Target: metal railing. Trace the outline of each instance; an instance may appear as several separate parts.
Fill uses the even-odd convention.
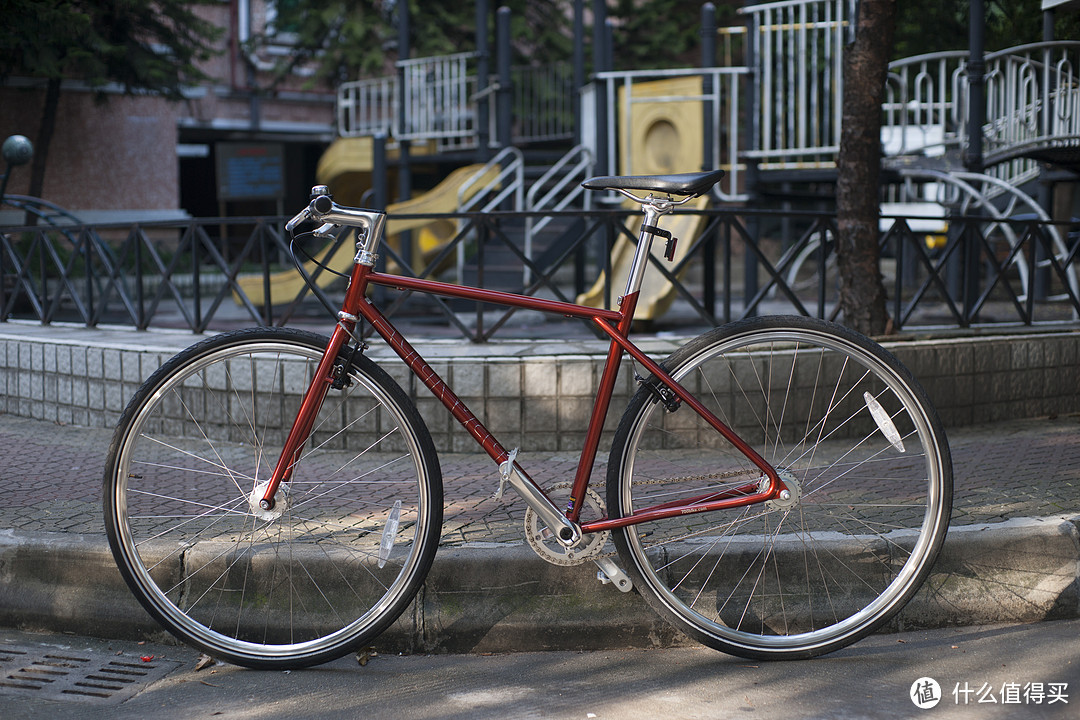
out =
[[[949,149],[959,148],[964,144],[967,112],[967,100],[966,51],[945,51],[906,58],[890,63],[887,78],[882,137],[885,156],[919,154],[936,157]]]
[[[337,123],[339,135],[343,137],[354,137],[371,136],[377,134],[389,134],[395,125],[397,117],[397,80],[394,76],[343,83],[339,85],[337,93]]]
[[[1008,164],[1012,175],[1025,179],[1034,178],[1038,173],[1037,157],[1052,158],[1056,151],[1074,152],[1080,145],[1080,42],[1058,42],[1019,46],[987,55],[986,66],[987,124],[985,130],[985,160],[988,165]]]
[[[577,91],[573,84],[573,70],[570,63],[563,62],[539,66],[518,66],[511,68],[513,86],[514,125],[512,131],[512,141],[516,143],[554,141],[572,139],[575,135],[572,98]]]
[[[476,89],[475,78],[468,67],[475,59],[475,53],[467,52],[450,55],[403,60],[396,63],[402,72],[403,84],[397,101],[404,104],[405,127],[395,124],[392,135],[399,140],[412,140],[447,139],[475,137],[478,121],[475,103],[472,98]]]
[[[0,229],[0,317],[49,322],[186,328],[199,332],[253,324],[332,323],[326,307],[334,307],[344,287],[305,288],[277,307],[251,301],[238,280],[250,274],[261,279],[265,299],[287,265],[290,249],[277,218],[238,218],[156,223],[134,226],[29,227]],[[948,218],[943,241],[908,217],[885,218],[882,227],[882,267],[895,328],[962,327],[994,322],[1014,324],[1076,323],[1080,307],[1077,228],[1028,217],[1000,218],[958,216]],[[680,239],[690,247],[678,264],[654,261],[655,270],[670,281],[670,310],[662,317],[648,318],[654,327],[695,329],[750,315],[794,313],[831,318],[838,316],[837,272],[834,257],[835,217],[830,214],[739,210],[699,210],[704,217],[699,235]],[[528,258],[522,246],[522,230],[529,212],[469,212],[446,215],[459,226],[456,235],[418,266],[410,267],[391,247],[384,247],[384,261],[419,277],[453,277],[462,247],[470,284],[573,302],[597,276],[618,277],[611,260],[616,243],[633,243],[632,214],[619,210],[547,212],[563,227],[573,224],[579,228],[570,239]],[[458,333],[478,343],[505,333],[535,334],[536,329],[510,327],[515,312],[394,292],[385,305],[401,322],[419,322],[417,333]],[[608,281],[604,295],[610,300],[622,291]],[[337,243],[350,242],[343,232]]]
[[[337,119],[339,136],[358,137],[386,133],[396,140],[435,141],[459,149],[476,148],[479,117],[474,52],[450,55],[406,60],[399,63],[404,81],[404,93],[398,77],[386,77],[342,83],[337,91]],[[572,68],[567,62],[540,66],[516,66],[511,68],[514,116],[512,139],[513,143],[554,141],[572,138],[574,134],[572,103]],[[495,103],[489,103],[489,116],[485,121],[492,127],[495,122]],[[399,110],[403,102],[405,122],[402,126]],[[496,80],[493,76],[488,90],[496,89]]]
[[[768,167],[807,167],[833,163],[839,147],[843,89],[842,76],[842,56],[854,15],[855,0],[787,0],[744,7],[740,11],[749,18],[750,64],[753,74],[755,106],[751,110],[751,136],[746,154]]]

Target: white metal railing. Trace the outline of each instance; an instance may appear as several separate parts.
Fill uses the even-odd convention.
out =
[[[854,15],[855,0],[786,0],[745,7],[739,11],[749,17],[749,36],[754,75],[754,93],[757,100],[753,121],[757,131],[745,155],[759,160],[766,167],[803,167],[833,163],[839,147],[842,104],[842,53]]]
[[[341,83],[337,95],[337,113],[339,134],[344,137],[359,137],[384,132],[399,140],[438,141],[440,150],[472,149],[476,147],[479,116],[477,98],[478,81],[473,68],[474,52],[407,60],[398,63],[404,84],[404,92],[397,76]],[[512,69],[513,105],[515,112],[512,142],[534,142],[569,139],[574,135],[572,104],[572,68],[567,62],[541,66],[517,66]],[[489,102],[489,128],[494,128],[496,102]],[[493,76],[489,84],[489,98],[493,99],[498,80]],[[403,128],[400,115],[400,103],[405,103]]]
[[[902,59],[889,64],[883,113],[882,138],[885,156],[920,154],[932,156],[943,154],[947,149],[961,147],[965,136],[968,91],[966,71],[967,51],[946,51]]]
[[[402,86],[399,95],[404,107],[405,127],[395,127],[394,136],[400,140],[425,140],[475,136],[477,119],[475,104],[472,98],[475,91],[475,76],[470,76],[469,65],[476,53],[467,52],[450,55],[403,60],[396,65],[402,72]]]
[[[986,58],[987,123],[984,134],[985,159],[988,165],[1006,166],[1013,176],[1028,179],[1038,174],[1038,164],[1030,155],[1080,147],[1080,42],[1054,42],[1025,45],[990,54]]]
[[[985,56],[986,122],[983,127],[984,164],[988,175],[1016,186],[1037,177],[1040,165],[1030,154],[1060,148],[1080,147],[1080,42],[1058,42],[1024,45]],[[967,129],[969,114],[968,51],[948,51],[903,59],[890,64],[882,134],[886,155],[921,154],[933,155],[946,148],[967,149]],[[995,185],[989,192],[1000,192]]]
[[[337,109],[338,131],[342,137],[356,137],[373,135],[377,133],[390,133],[396,121],[397,109],[396,100],[398,83],[395,76],[342,83],[337,90]]]

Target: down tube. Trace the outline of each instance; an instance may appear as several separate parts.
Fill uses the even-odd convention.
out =
[[[496,463],[501,463],[509,457],[507,451],[425,360],[384,316],[380,311],[365,298],[361,298],[358,307],[359,312],[372,326],[461,425]]]

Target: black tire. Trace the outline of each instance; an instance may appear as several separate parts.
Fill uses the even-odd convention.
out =
[[[222,334],[193,346],[169,360],[142,385],[126,409],[112,441],[104,479],[104,512],[109,543],[122,575],[143,606],[173,635],[218,659],[253,668],[298,668],[333,660],[379,635],[402,613],[420,587],[436,552],[442,523],[442,483],[437,454],[426,427],[400,386],[362,354],[347,362],[349,383],[341,390],[330,389],[303,454],[271,515],[258,516],[254,486],[268,479],[327,340],[311,333],[278,328],[263,328]]]
[[[802,317],[770,317],[738,322],[703,335],[673,354],[664,364],[675,378],[773,465],[794,492],[791,500],[722,511],[692,514],[615,531],[614,540],[629,575],[651,606],[696,640],[719,650],[754,659],[795,659],[816,656],[846,646],[882,626],[906,604],[927,576],[944,540],[951,511],[952,481],[951,458],[943,429],[925,393],[895,357],[866,338],[840,326]],[[650,506],[761,481],[762,473],[685,404],[669,413],[645,387],[633,397],[614,438],[608,473],[608,512],[621,518]]]

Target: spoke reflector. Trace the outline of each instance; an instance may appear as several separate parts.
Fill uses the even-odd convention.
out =
[[[388,559],[399,527],[401,510],[401,501],[397,500],[394,504],[386,523],[380,545],[378,567],[383,569]]]
[[[868,392],[864,392],[863,398],[874,420],[878,427],[887,439],[898,452],[905,453],[905,447],[899,432],[886,411],[876,399]]]

